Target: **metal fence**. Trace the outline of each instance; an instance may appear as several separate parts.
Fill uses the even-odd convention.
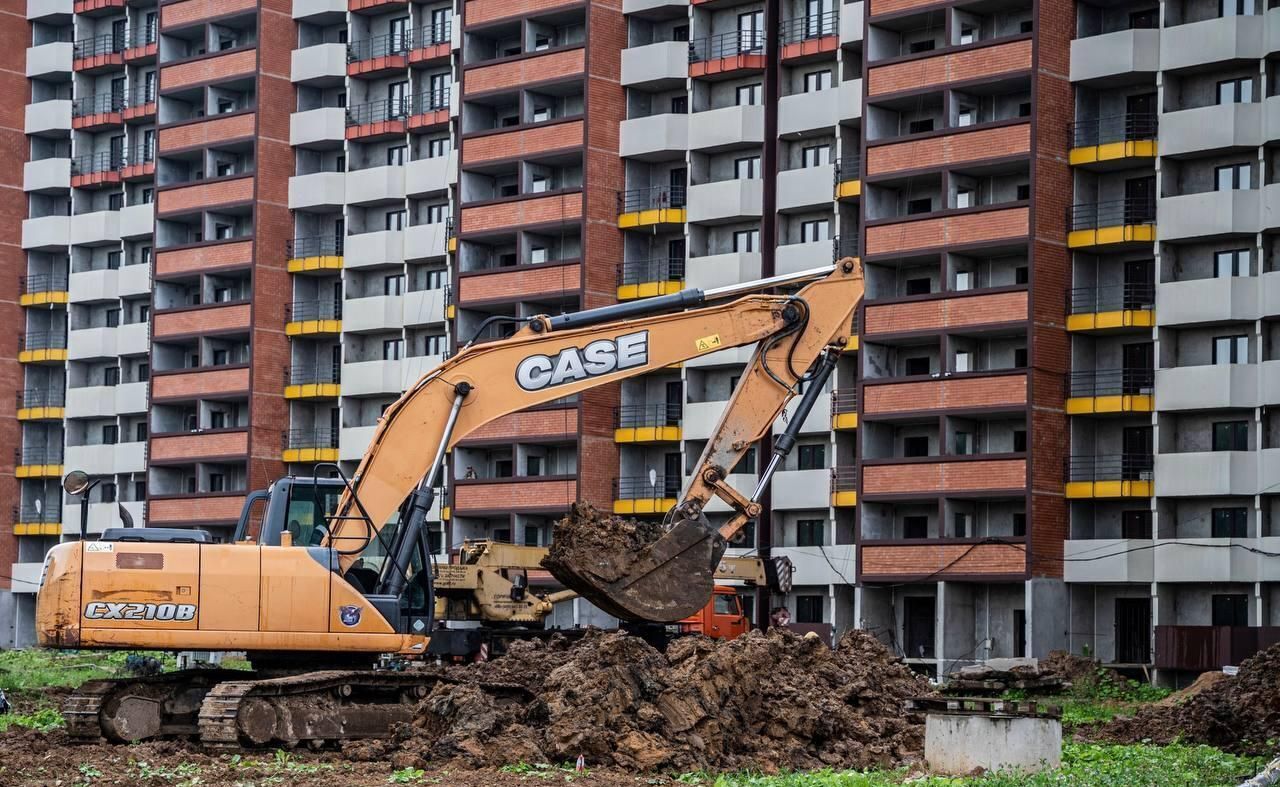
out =
[[[1158,116],[1153,113],[1128,113],[1076,121],[1069,124],[1069,139],[1072,147],[1092,146],[1111,142],[1155,139],[1158,131]]]
[[[857,488],[857,478],[858,480],[857,468],[853,466],[842,466],[831,468],[831,483],[830,488],[832,492],[847,491],[855,491]]]
[[[782,21],[780,32],[780,40],[783,45],[829,36],[838,35],[839,29],[839,14],[838,9],[818,14],[809,14],[799,17]]]
[[[434,90],[425,91],[414,96],[411,114],[416,115],[449,109],[450,105],[451,88],[447,86]]]
[[[412,33],[408,31],[384,34],[357,41],[347,43],[347,62],[356,62],[381,57],[404,54],[408,52],[413,40]]]
[[[60,349],[67,349],[67,334],[63,331],[32,331],[19,335],[20,350]]]
[[[1123,453],[1097,455],[1073,456],[1066,458],[1066,478],[1067,482],[1118,480],[1149,480],[1155,462],[1152,454],[1141,454]]]
[[[652,479],[648,476],[638,476],[613,478],[614,498],[620,500],[660,500],[678,497],[681,489],[682,477],[676,476],[655,475]]]
[[[1154,370],[1146,368],[1118,368],[1116,369],[1082,370],[1070,372],[1068,378],[1068,396],[1073,397],[1089,397],[1149,393],[1154,387]]]
[[[326,427],[306,429],[292,429],[282,432],[283,449],[338,448],[338,430]]]
[[[154,84],[147,84],[145,83],[134,87],[126,92],[125,107],[135,107],[144,106],[149,103],[156,101],[156,89]]]
[[[860,155],[852,155],[839,158],[836,162],[835,169],[835,179],[837,183],[857,179],[861,177],[861,171],[862,159]]]
[[[690,63],[708,61],[743,54],[763,55],[765,39],[763,31],[755,30],[732,31],[689,41],[689,59]]]
[[[157,24],[153,21],[136,26],[129,30],[128,35],[128,48],[142,47],[157,42]]]
[[[857,412],[858,397],[856,388],[837,388],[832,391],[831,396],[831,411],[833,415],[840,414],[854,413]]]
[[[344,238],[336,235],[316,236],[297,238],[286,241],[286,250],[287,258],[294,259],[317,256],[342,256],[344,247]]]
[[[410,98],[406,97],[402,99],[385,99],[346,107],[346,126],[352,126],[364,125],[372,123],[402,120],[408,117],[411,103]]]
[[[61,447],[39,447],[24,447],[14,449],[14,462],[19,465],[52,465],[61,464],[63,460],[63,451]]]
[[[625,261],[618,266],[618,284],[623,285],[662,281],[683,281],[685,274],[685,261],[684,257],[662,256],[643,260]]]
[[[68,276],[64,274],[37,274],[20,277],[21,294],[28,294],[44,292],[53,292],[66,291],[68,287]]]
[[[341,383],[341,365],[337,363],[317,363],[315,364],[298,364],[288,367],[287,372],[288,385],[296,385]]]
[[[26,388],[18,393],[18,407],[23,408],[46,407],[61,407],[65,405],[65,390],[61,387],[49,387],[45,388]]]
[[[62,512],[60,502],[52,502],[52,503],[38,507],[33,504],[13,507],[13,522],[30,524],[37,523],[61,523]]]
[[[1072,231],[1123,225],[1139,225],[1154,224],[1156,217],[1156,203],[1154,198],[1122,198],[1097,202],[1074,205],[1068,209],[1068,229]]]
[[[342,301],[334,298],[309,301],[294,301],[287,308],[287,320],[292,321],[330,319],[342,319]]]
[[[684,207],[686,203],[686,188],[682,185],[678,186],[670,185],[626,190],[617,192],[617,212],[622,213],[672,207],[677,208]]]
[[[109,33],[77,40],[73,44],[73,53],[75,58],[84,58],[118,53],[123,51],[126,47],[126,36]]]
[[[125,165],[125,154],[121,151],[100,151],[95,153],[83,154],[72,159],[72,174],[90,174],[117,170]]]
[[[439,23],[423,25],[413,31],[413,48],[424,48],[451,42],[452,28],[452,20],[447,20]]]
[[[678,403],[626,405],[614,408],[615,428],[623,428],[674,426],[680,426],[682,417],[682,406]]]
[[[118,93],[109,92],[75,98],[72,102],[72,117],[83,117],[98,114],[118,112],[126,106],[126,94],[122,92]]]
[[[1154,308],[1155,285],[1151,283],[1125,283],[1098,287],[1071,288],[1069,301],[1070,313],[1077,314],[1119,310],[1140,310]]]

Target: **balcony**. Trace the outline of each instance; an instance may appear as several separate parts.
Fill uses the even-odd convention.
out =
[[[1220,670],[1225,666],[1237,666],[1260,651],[1280,642],[1280,627],[1164,625],[1156,625],[1154,663],[1155,668],[1204,672]]]
[[[56,502],[50,505],[36,506],[38,505],[14,506],[12,515],[13,531],[14,536],[61,536],[61,518],[62,514],[61,505]]]
[[[1161,304],[1158,325],[1163,326],[1205,324],[1257,319],[1263,315],[1259,313],[1259,293],[1258,280],[1249,276],[1237,276],[1160,283],[1156,289],[1156,296]]]
[[[126,43],[124,35],[104,34],[76,40],[73,46],[73,70],[84,73],[97,73],[123,66]]]
[[[466,273],[459,276],[458,303],[466,305],[490,302],[508,302],[520,300],[538,300],[571,297],[579,290],[582,280],[582,266],[579,260],[571,259],[536,264],[493,268]],[[490,338],[497,338],[499,334],[494,333]]]
[[[859,546],[860,580],[864,582],[910,582],[926,576],[930,579],[967,578],[980,577],[991,580],[999,578],[1016,579],[1026,575],[1027,567],[1027,546],[1020,540],[947,539],[913,543],[909,540],[900,540],[889,543],[879,543],[874,540],[863,540]]]
[[[282,433],[282,461],[286,463],[296,463],[337,462],[339,457],[338,444],[338,431],[328,428],[314,428],[312,429],[291,429]]]
[[[1097,455],[1069,456],[1066,461],[1065,496],[1069,499],[1097,499],[1150,498],[1153,492],[1154,457],[1149,454],[1107,454]]]
[[[686,286],[707,289],[754,280],[761,278],[761,254],[753,252],[731,252],[690,258],[686,264]]]
[[[290,75],[292,83],[320,87],[336,84],[341,84],[348,70],[348,48],[340,43],[322,43],[293,50],[291,57],[291,70]]]
[[[614,408],[615,429],[614,438],[615,443],[646,443],[679,442],[681,438],[681,426],[682,408],[679,403],[625,405]]]
[[[122,171],[126,162],[124,155],[108,151],[81,155],[71,160],[71,185],[77,188],[87,188],[118,185],[122,179]]]
[[[763,107],[758,105],[730,106],[698,112],[688,116],[688,145],[691,150],[712,153],[749,146],[754,147],[764,143]]]
[[[765,47],[764,32],[759,30],[728,31],[712,36],[688,41],[688,76],[695,78],[734,78],[762,72],[765,66]]]
[[[1202,450],[1157,454],[1154,461],[1155,495],[1162,497],[1195,496],[1251,496],[1259,493],[1259,451],[1218,451]]]
[[[339,460],[359,462],[370,444],[377,429],[376,425],[345,427],[340,431],[339,446]]]
[[[797,62],[809,60],[827,53],[835,51],[840,45],[840,34],[841,30],[838,9],[821,13],[810,13],[795,18],[781,20],[779,33],[780,57],[783,62]]]
[[[1261,203],[1262,191],[1251,189],[1211,191],[1159,198],[1157,210],[1161,221],[1160,241],[1167,241],[1233,234],[1254,234],[1262,229]],[[1267,221],[1276,220],[1268,214]]]
[[[1264,373],[1262,387],[1259,388],[1259,365],[1247,364],[1182,366],[1157,370],[1154,378],[1160,392],[1158,406],[1161,411],[1190,411],[1233,408],[1251,409],[1267,402],[1259,400],[1259,390],[1265,395],[1276,390],[1267,385],[1265,373],[1272,370],[1265,362],[1261,366]]]
[[[621,83],[625,87],[656,91],[683,87],[689,72],[689,58],[690,44],[686,41],[665,41],[622,49],[621,72]]]
[[[854,585],[856,576],[856,547],[851,544],[831,544],[823,546],[774,546],[771,553],[775,557],[786,557],[790,560],[795,570],[795,576],[803,578],[804,584],[810,586],[833,585],[850,587]]]
[[[29,135],[56,136],[67,136],[72,129],[71,110],[72,101],[68,99],[53,99],[25,105],[24,124],[24,132]],[[69,146],[63,158],[69,157],[70,151]]]
[[[286,383],[284,394],[285,399],[298,400],[335,399],[340,395],[341,364],[336,363],[316,363],[314,364],[296,364],[287,368]]]
[[[613,513],[627,516],[664,514],[676,505],[681,490],[682,478],[678,476],[658,476],[651,477],[623,477],[613,479]]]
[[[1197,22],[1160,29],[1160,66],[1165,71],[1198,69],[1215,64],[1262,58],[1266,56],[1265,27],[1261,19],[1255,16],[1226,16]]]
[[[1022,369],[1004,371],[968,373],[953,373],[942,379],[919,380],[899,382],[866,380],[863,388],[862,413],[868,416],[895,416],[945,411],[950,412],[975,409],[991,412],[1007,411],[1011,414],[1025,409],[1028,395],[1027,373]]]
[[[869,222],[866,226],[866,255],[894,254],[912,250],[932,249],[945,244],[974,244],[1004,241],[1019,241],[1029,235],[1029,210],[1026,206],[1004,207],[983,206],[976,209],[956,209],[917,216],[903,216]]]
[[[248,78],[253,75],[257,67],[257,59],[258,51],[255,44],[222,51],[216,54],[211,54],[184,61],[168,62],[162,67],[160,81],[166,91],[171,92],[190,87],[197,87],[206,83]]]
[[[248,428],[231,428],[227,429],[206,429],[191,433],[152,434],[150,444],[150,461],[157,463],[170,462],[187,463],[205,460],[219,460],[231,457],[244,457],[248,452]]]
[[[819,208],[830,209],[833,195],[828,189],[831,184],[836,181],[835,168],[831,163],[815,166],[784,170],[778,173],[776,199],[778,211],[791,212]]]
[[[80,469],[92,475],[108,475],[127,474],[144,472],[146,468],[146,441],[134,441],[118,443],[100,443],[66,447],[64,465],[74,469]]]
[[[829,482],[830,503],[832,507],[839,508],[855,507],[857,503],[858,475],[856,466],[838,466],[831,468]]]
[[[1070,82],[1099,87],[1137,83],[1154,83],[1154,77],[1160,66],[1160,43],[1161,31],[1157,29],[1129,29],[1071,40],[1070,61]]]
[[[867,75],[868,96],[879,97],[901,92],[940,88],[944,85],[979,77],[986,79],[1026,72],[1032,68],[1032,41],[1028,36],[1010,41],[996,40],[978,45],[953,48],[871,67]]]
[[[1160,153],[1165,156],[1173,156],[1231,150],[1254,149],[1266,142],[1271,131],[1264,126],[1264,104],[1260,102],[1241,102],[1165,112],[1161,117],[1160,138]]]
[[[776,247],[776,273],[785,274],[817,268],[838,260],[839,238],[782,244]]]
[[[344,238],[340,236],[326,235],[296,238],[286,242],[287,269],[289,273],[302,273],[336,271],[343,269],[344,253]]]
[[[331,20],[335,17],[344,17],[348,9],[347,0],[293,0],[291,12],[293,20],[306,20],[321,23]]]
[[[1154,408],[1154,389],[1155,373],[1152,369],[1134,368],[1074,370],[1068,374],[1068,389],[1065,407],[1068,415],[1098,415],[1120,413],[1151,412]]]
[[[20,297],[19,304],[24,307],[32,307],[59,304],[65,304],[69,301],[68,278],[65,274],[39,274],[20,278]]]
[[[1272,557],[1280,546],[1280,536],[1257,538],[1191,538],[1161,539],[1156,553],[1154,582],[1199,583],[1268,583],[1280,580],[1280,571]]]
[[[56,421],[64,418],[65,398],[65,391],[60,385],[56,387],[28,388],[18,392],[17,399],[17,420],[22,421]]]
[[[154,62],[158,52],[158,34],[156,22],[146,23],[145,21],[141,24],[135,24],[128,32],[124,56],[126,63],[135,64]]]
[[[685,259],[681,257],[662,256],[644,260],[625,261],[619,265],[618,271],[617,300],[622,301],[670,294],[682,290],[685,273]]]
[[[1064,541],[1064,580],[1069,583],[1150,583],[1154,581],[1154,566],[1157,555],[1152,539],[1084,539]]]
[[[1070,143],[1069,162],[1073,166],[1096,171],[1104,171],[1152,164],[1157,153],[1158,118],[1156,114],[1130,114],[1112,115],[1073,122],[1069,127]]]
[[[15,448],[13,456],[15,467],[15,474],[17,478],[45,478],[60,479],[62,475],[63,459],[63,454],[61,446],[55,447],[33,447]]]
[[[831,394],[831,429],[838,431],[850,431],[858,428],[858,389],[854,387],[834,389]]]
[[[448,155],[422,159],[415,159],[404,166],[405,192],[407,196],[414,197],[444,191],[457,182],[458,164],[457,152],[451,150]]]
[[[744,178],[697,184],[689,187],[687,220],[694,223],[716,224],[761,217],[762,211],[762,180],[753,178],[749,179]]]
[[[863,330],[866,337],[880,337],[922,331],[932,331],[1020,322],[1028,319],[1028,292],[1020,287],[1003,291],[976,290],[940,296],[914,297],[887,303],[879,299],[870,302],[864,307]]]
[[[70,217],[65,215],[51,215],[43,217],[24,219],[22,223],[22,246],[23,250],[52,251],[65,251],[68,244]]]
[[[342,332],[342,301],[335,298],[308,301],[294,301],[286,310],[286,336],[336,336]]]
[[[150,285],[149,272],[146,265],[128,265],[121,268],[107,268],[74,272],[70,277],[69,296],[71,303],[85,303],[116,299],[124,295],[135,295],[150,294]]]
[[[839,120],[843,123],[854,124],[862,119],[863,103],[863,78],[842,79],[837,86],[838,94],[837,100]]]
[[[488,515],[506,516],[511,512],[525,511],[559,514],[569,509],[577,497],[577,476],[531,476],[501,479],[455,480],[451,515],[483,516]]]
[[[71,418],[90,418],[97,417],[108,418],[123,414],[146,413],[148,408],[148,381],[129,382],[111,386],[102,385],[71,388],[67,391],[67,403],[66,410]]]
[[[684,186],[672,186],[659,186],[621,191],[617,192],[618,228],[623,229],[676,229],[686,222],[686,196]]]
[[[1004,157],[1027,155],[1031,152],[1031,125],[1024,121],[1001,121],[960,128],[955,128],[917,138],[873,144],[867,148],[865,167],[868,175],[884,175],[897,172],[938,168]]]
[[[345,124],[346,130],[345,135],[347,139],[362,139],[368,141],[400,136],[407,132],[407,120],[410,114],[410,101],[399,99],[397,100],[382,100],[347,106],[346,111]]]
[[[290,146],[305,148],[327,148],[340,147],[346,134],[346,124],[348,117],[345,109],[337,107],[325,107],[316,109],[291,113],[290,118]]]
[[[456,251],[456,239],[451,234],[451,223],[447,221],[413,225],[404,230],[404,255],[406,260],[415,261],[444,258],[447,252]]]
[[[1073,288],[1070,293],[1069,310],[1066,329],[1071,332],[1096,333],[1108,333],[1121,332],[1135,328],[1148,329],[1155,325],[1155,286],[1148,283],[1126,283],[1106,286]]]
[[[135,355],[147,353],[150,348],[148,338],[149,325],[144,321],[109,327],[83,328],[70,331],[68,358],[72,360],[112,359],[122,355]]]
[[[55,24],[68,21],[73,13],[74,5],[73,0],[26,0],[26,19],[30,22],[40,21],[50,24]]]
[[[245,493],[241,492],[216,493],[202,492],[196,494],[164,495],[151,494],[147,502],[147,525],[155,527],[186,527],[211,525],[229,527],[237,522],[245,500]]]
[[[620,122],[619,135],[619,155],[624,158],[632,158],[645,161],[660,161],[682,158],[689,145],[689,114],[662,113],[644,117],[625,119]]]
[[[95,246],[114,245],[120,242],[119,219],[119,211],[100,210],[87,213],[80,213],[72,216],[69,223],[70,242],[74,246]]]
[[[829,131],[835,128],[839,121],[840,105],[837,99],[838,92],[831,88],[824,90],[796,93],[781,97],[778,106],[778,134],[783,135],[803,135]]]
[[[151,384],[153,401],[178,400],[183,401],[202,398],[223,398],[247,395],[249,391],[249,370],[247,366],[235,367],[214,367],[168,372],[153,372]]]
[[[409,64],[417,64],[440,60],[447,59],[453,46],[453,36],[454,32],[452,18],[442,22],[431,24],[424,24],[413,31],[411,49],[409,55]]]
[[[125,94],[121,93],[106,93],[80,97],[72,100],[72,127],[77,130],[98,131],[113,126],[120,126],[123,122],[122,113],[126,105]]]
[[[109,503],[90,503],[86,523],[86,532],[92,535],[98,535],[108,528],[118,527],[122,525],[120,510],[122,506],[132,519],[133,527],[146,527],[147,502],[143,501],[121,501]],[[63,534],[79,533],[81,503],[71,503],[66,505]]]
[[[1073,205],[1068,212],[1068,247],[1073,249],[1120,248],[1132,248],[1153,243],[1156,233],[1156,202],[1150,199],[1118,199]]]
[[[345,191],[348,177],[346,173],[338,171],[328,171],[293,176],[289,178],[288,191],[288,206],[290,210],[325,211],[340,209],[345,203]]]
[[[404,72],[408,65],[408,53],[411,47],[411,34],[404,32],[395,32],[376,36],[348,43],[346,47],[346,64],[345,73],[350,76],[375,77],[394,72]]]
[[[862,42],[864,34],[864,22],[865,16],[863,0],[856,0],[856,2],[845,3],[840,10],[839,27],[840,45],[845,47]]]
[[[348,204],[360,206],[368,206],[391,202],[402,202],[405,197],[405,168],[400,165],[388,165],[347,172],[346,177],[345,199]]]
[[[835,184],[835,197],[840,200],[851,199],[860,197],[862,192],[861,171],[862,160],[860,155],[853,155],[840,158],[836,163],[834,172]]]
[[[26,51],[26,60],[25,73],[28,78],[43,78],[47,79],[69,76],[73,70],[75,46],[69,41],[56,41],[29,47]]]
[[[67,334],[63,329],[53,331],[30,331],[19,336],[19,350],[18,359],[19,363],[38,364],[61,364],[67,360]]]
[[[456,94],[451,87],[445,87],[437,90],[420,93],[412,98],[407,128],[412,132],[421,132],[441,127],[447,124],[451,117],[457,116]]]
[[[403,325],[403,295],[377,295],[377,296],[348,299],[343,306],[344,316],[342,327],[347,333],[365,333],[385,331],[398,331]]]
[[[405,259],[404,248],[404,232],[400,230],[381,230],[350,235],[343,241],[344,251],[341,265],[346,268],[358,268],[367,266],[402,265]]]
[[[773,510],[802,510],[825,509],[831,502],[831,481],[832,471],[824,468],[813,469],[779,470],[775,475],[771,483],[772,494],[771,503]],[[749,495],[754,489],[748,488],[744,492]]]
[[[925,495],[1022,495],[1027,483],[1026,460],[1020,456],[1016,458],[1006,458],[1000,455],[976,455],[933,457],[918,460],[904,459],[863,460],[861,471],[861,492],[865,498],[910,498]]]
[[[404,389],[402,378],[402,360],[371,360],[344,363],[342,368],[343,396],[357,396],[366,397],[390,394],[399,395]]]
[[[149,203],[141,203],[134,205],[126,206],[119,211],[119,232],[122,239],[127,240],[139,239],[152,236],[154,232],[154,205]]]

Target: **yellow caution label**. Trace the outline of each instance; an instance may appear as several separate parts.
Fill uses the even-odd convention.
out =
[[[713,334],[708,336],[702,337],[696,340],[695,344],[696,348],[699,352],[707,352],[718,348],[722,346],[722,341],[719,334]]]

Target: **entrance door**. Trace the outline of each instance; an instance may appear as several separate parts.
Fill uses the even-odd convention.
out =
[[[667,274],[669,280],[683,280],[685,272],[686,240],[682,237],[668,241],[668,249]]]
[[[125,90],[126,92],[125,78],[121,77],[111,79],[110,87],[111,103],[110,110],[114,112],[119,111],[125,106]]]
[[[1152,388],[1154,369],[1153,344],[1149,342],[1126,344],[1122,347],[1123,366],[1122,371],[1122,394],[1137,394]]]
[[[1126,427],[1123,433],[1122,480],[1138,480],[1142,478],[1152,470],[1153,456],[1153,448],[1152,429],[1150,426]]]
[[[1147,598],[1116,598],[1115,603],[1115,619],[1114,623],[1116,648],[1115,659],[1118,663],[1131,664],[1145,664],[1150,662],[1151,600]]]
[[[393,18],[389,23],[388,48],[387,54],[397,54],[408,50],[410,45],[409,36],[409,16]]]
[[[667,453],[664,457],[664,466],[662,483],[663,497],[674,498],[679,495],[682,477],[682,453]]]
[[[342,348],[341,345],[333,345],[331,353],[332,375],[332,381],[337,383],[341,381]]]
[[[935,647],[935,612],[936,598],[931,597],[904,597],[904,640],[906,647],[906,657],[911,658],[933,658]]]
[[[112,169],[117,169],[124,163],[125,137],[121,135],[111,137],[109,143],[110,165]]]
[[[120,52],[126,48],[126,20],[120,19],[113,22],[111,27],[112,47],[112,52]]]
[[[683,390],[683,383],[677,380],[666,383],[665,390],[665,425],[671,425],[679,424],[682,416]]]
[[[685,204],[685,195],[687,175],[687,169],[683,167],[670,170],[669,175],[670,207],[683,207]]]
[[[1026,657],[1026,612],[1022,609],[1015,609],[1013,612],[1014,657]]]
[[[1155,135],[1156,127],[1157,98],[1155,92],[1128,96],[1126,100],[1125,135],[1126,140],[1152,139]]]
[[[738,52],[751,52],[763,47],[763,22],[764,14],[763,10],[738,14]]]
[[[1123,308],[1127,310],[1141,309],[1152,305],[1154,298],[1154,264],[1152,260],[1131,260],[1124,263]]]
[[[1132,178],[1125,181],[1124,224],[1137,224],[1144,223],[1154,220],[1155,214],[1155,176],[1146,176],[1137,178]]]
[[[387,86],[387,120],[403,118],[409,112],[408,99],[408,81],[393,82]],[[375,122],[384,118],[374,118]]]

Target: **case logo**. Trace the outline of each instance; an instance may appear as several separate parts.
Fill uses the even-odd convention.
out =
[[[198,606],[189,604],[121,602],[90,602],[85,607],[84,618],[96,620],[147,620],[170,621],[190,621],[195,619]]]
[[[603,339],[591,342],[583,348],[569,347],[562,350],[554,357],[541,354],[526,357],[518,364],[515,375],[517,383],[526,391],[537,391],[550,387],[578,381],[648,364],[648,331],[641,331],[620,336],[615,339]]]
[[[348,627],[353,627],[358,625],[361,619],[362,611],[360,607],[355,605],[344,605],[339,607],[339,615],[341,623]]]

